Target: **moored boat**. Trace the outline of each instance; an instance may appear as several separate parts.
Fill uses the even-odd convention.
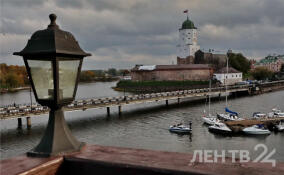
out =
[[[276,108],[274,108],[273,107],[272,112],[268,113],[268,116],[271,117],[279,117],[279,118],[283,117],[284,119],[284,112],[283,112],[280,110]]]
[[[229,121],[233,121],[244,120],[244,119],[237,116],[237,115],[232,114],[228,113],[230,114],[217,114],[217,116],[220,120]]]
[[[283,124],[280,120],[280,123],[277,125],[276,126],[277,131],[282,132],[280,131],[284,131],[284,122]]]
[[[267,117],[267,115],[263,113],[258,112],[254,112],[252,118],[257,119],[261,119]]]
[[[272,133],[267,129],[263,127],[265,126],[261,125],[253,125],[253,126],[245,128],[242,130],[245,134],[254,135],[266,135]]]
[[[226,124],[222,123],[216,123],[213,125],[208,127],[209,131],[214,133],[221,134],[231,134],[232,132],[232,131]]]
[[[218,118],[210,116],[209,117],[205,116],[203,117],[202,118],[203,122],[208,125],[214,125],[216,123],[220,123],[220,120]]]
[[[211,113],[211,107],[210,109],[211,101],[211,79],[210,79],[209,83],[209,87],[208,102],[208,113],[207,117],[205,114],[202,118],[203,122],[208,125],[214,125],[215,123],[219,123],[220,121],[216,116],[212,116]],[[206,113],[205,109],[204,112],[205,113]],[[206,102],[205,105],[206,107]]]

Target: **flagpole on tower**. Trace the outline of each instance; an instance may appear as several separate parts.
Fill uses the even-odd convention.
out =
[[[188,9],[184,10],[183,12],[187,14],[187,21],[189,19],[188,16]]]

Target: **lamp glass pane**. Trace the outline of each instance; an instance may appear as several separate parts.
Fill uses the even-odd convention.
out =
[[[54,95],[54,83],[53,78],[52,63],[51,61],[33,60],[27,60],[30,69],[31,75],[31,77],[33,81],[38,98],[39,99],[53,99]]]
[[[63,61],[59,61],[59,97],[60,101],[62,99],[73,98],[73,95],[77,79],[77,75],[80,62],[80,60],[65,60]]]

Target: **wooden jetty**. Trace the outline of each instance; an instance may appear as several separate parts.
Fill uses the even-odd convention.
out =
[[[225,124],[235,133],[242,132],[243,129],[250,126],[262,124],[263,125],[267,128],[268,128],[272,129],[273,127],[274,126],[279,123],[279,122],[284,120],[284,118],[282,117],[275,117],[271,118],[255,119],[248,119],[236,121],[226,121]]]

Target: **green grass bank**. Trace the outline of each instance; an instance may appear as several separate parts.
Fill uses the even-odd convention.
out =
[[[160,92],[170,91],[179,90],[191,89],[200,88],[204,88],[209,87],[209,81],[134,81],[126,80],[123,80],[119,81],[114,89],[120,91],[124,91],[138,93]],[[213,82],[211,87],[216,86],[216,82]]]

